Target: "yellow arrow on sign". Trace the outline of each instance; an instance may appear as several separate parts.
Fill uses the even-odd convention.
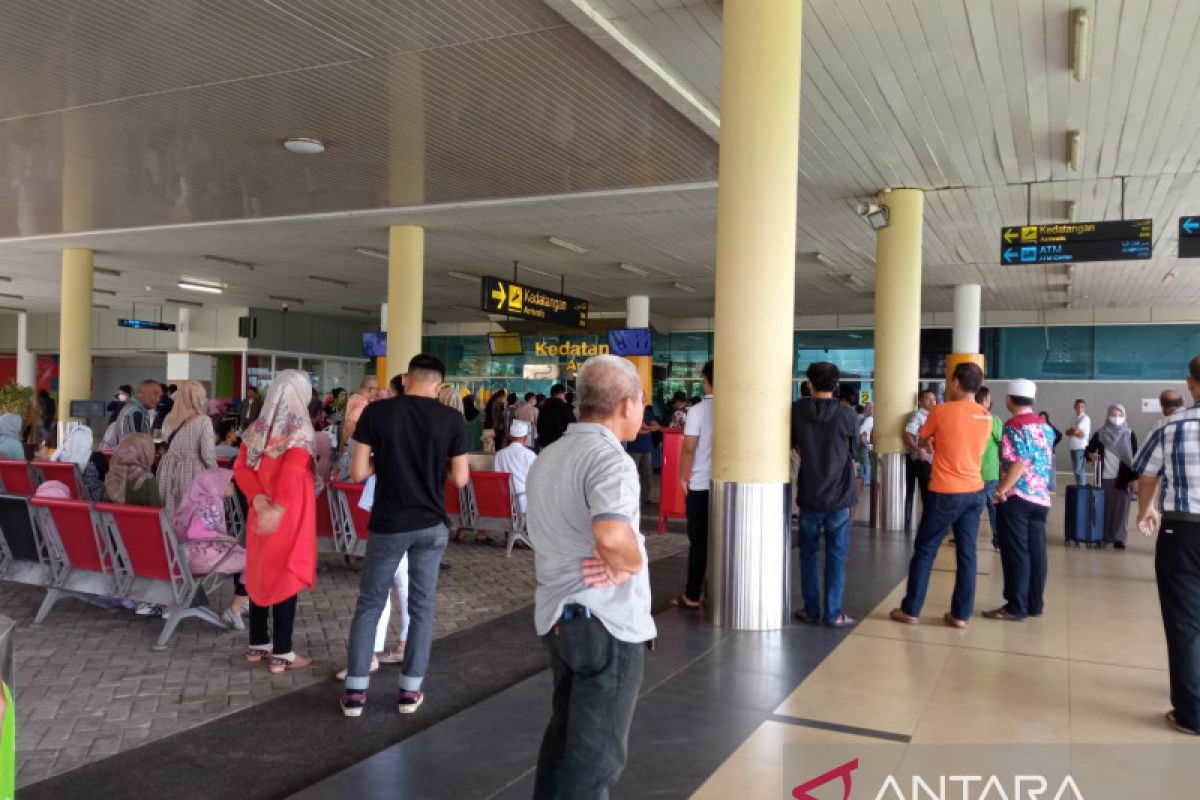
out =
[[[507,293],[502,282],[497,281],[497,288],[492,290],[490,297],[497,302],[497,310],[503,310],[507,296]]]
[[[1019,235],[1018,229],[1009,228],[1004,230],[1003,237],[1007,244],[1011,244]]]

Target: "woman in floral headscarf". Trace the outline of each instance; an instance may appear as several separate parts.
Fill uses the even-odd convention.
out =
[[[288,370],[276,374],[260,415],[244,433],[241,451],[234,465],[235,480],[250,504],[246,530],[246,565],[244,581],[251,600],[249,661],[254,664],[268,658],[271,672],[278,673],[309,666],[312,660],[293,653],[292,636],[298,592],[314,586],[316,566],[316,531],[315,476],[313,462],[314,432],[307,408],[312,386],[304,372]]]

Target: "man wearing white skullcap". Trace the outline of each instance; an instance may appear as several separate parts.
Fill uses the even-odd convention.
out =
[[[508,436],[510,443],[496,454],[494,467],[497,472],[509,472],[512,477],[512,487],[517,496],[521,511],[525,511],[527,507],[526,492],[526,480],[529,470],[536,458],[535,453],[526,446],[530,431],[530,422],[515,418],[510,424]]]

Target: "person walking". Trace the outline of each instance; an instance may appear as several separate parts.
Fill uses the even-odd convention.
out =
[[[403,379],[404,394],[371,404],[359,419],[351,461],[351,477],[358,482],[377,476],[358,597],[348,643],[347,677],[340,703],[344,716],[359,717],[364,709],[377,626],[400,561],[407,556],[409,573],[408,610],[410,621],[399,683],[397,710],[402,714],[415,713],[423,701],[422,684],[430,661],[439,566],[450,535],[443,493],[448,471],[456,488],[464,488],[470,479],[464,414],[437,401],[445,374],[444,364],[433,356],[418,354],[411,359]]]
[[[903,437],[908,453],[906,464],[905,531],[911,529],[916,492],[919,491],[923,506],[927,501],[927,496],[932,469],[933,451],[921,444],[920,432],[928,418],[930,411],[937,406],[937,395],[932,389],[925,389],[919,392],[917,407],[909,418],[904,429]]]
[[[308,376],[297,370],[284,370],[275,376],[260,414],[243,435],[241,451],[234,465],[234,480],[250,504],[246,524],[246,560],[243,580],[250,598],[248,663],[268,662],[270,671],[277,674],[310,666],[313,660],[294,653],[292,638],[299,591],[314,587],[317,557],[316,548],[315,469],[313,459],[314,433],[306,406],[312,389]]]
[[[1145,447],[1134,461],[1133,470],[1142,477],[1138,482],[1138,528],[1147,536],[1158,534],[1155,556],[1155,573],[1167,645],[1171,710],[1166,713],[1166,722],[1179,732],[1200,736],[1200,355],[1189,362],[1187,381],[1188,392],[1196,402],[1192,407],[1173,415],[1151,433]]]
[[[577,376],[582,422],[571,425],[560,440],[537,457],[528,477],[528,532],[533,545],[536,571],[535,624],[553,675],[552,713],[538,755],[534,791],[535,800],[567,798],[606,798],[620,777],[626,761],[628,737],[643,674],[645,651],[658,634],[651,613],[651,595],[644,537],[641,533],[637,470],[620,445],[635,438],[643,423],[644,399],[637,371],[628,360],[608,354],[587,359]]]
[[[1138,447],[1136,435],[1128,425],[1124,405],[1114,404],[1109,407],[1106,422],[1092,437],[1086,450],[1088,460],[1100,464],[1101,479],[1100,483],[1104,494],[1104,543],[1113,545],[1117,549],[1125,549],[1127,540],[1127,522],[1132,493],[1131,484],[1136,477],[1132,467]]]
[[[1024,379],[1009,382],[1007,406],[1012,418],[1004,425],[1000,456],[1004,467],[1003,478],[994,491],[994,502],[998,505],[1005,605],[983,613],[989,619],[1005,621],[1023,621],[1029,616],[1038,617],[1043,614],[1047,564],[1045,526],[1051,503],[1050,477],[1053,471],[1053,428],[1032,410],[1036,397],[1036,384]]]
[[[926,506],[923,510],[910,565],[906,594],[900,607],[890,613],[894,621],[909,624],[919,623],[933,565],[939,546],[952,526],[955,535],[956,575],[951,610],[943,616],[944,623],[955,628],[966,628],[973,613],[976,573],[976,541],[981,514],[985,501],[981,471],[982,456],[993,427],[990,413],[975,401],[974,396],[984,381],[982,369],[972,362],[957,365],[947,386],[947,402],[932,409],[919,434],[919,444],[923,449],[931,443],[936,452]]]
[[[685,592],[672,601],[673,605],[686,609],[698,609],[702,606],[708,557],[709,533],[709,504],[712,469],[713,415],[713,362],[709,361],[702,368],[703,400],[687,412],[680,454],[678,479],[684,492],[689,548]]]
[[[650,504],[654,444],[653,439],[653,434],[661,430],[651,405],[646,405],[643,414],[643,423],[636,438],[624,446],[633,460],[638,471],[640,487],[640,501],[643,508]]]
[[[981,476],[983,480],[989,521],[992,535],[992,547],[996,550],[1000,549],[997,521],[997,511],[994,497],[1000,481],[1000,462],[999,451],[1003,430],[1003,426],[999,417],[992,413],[993,401],[990,389],[984,385],[975,393],[975,400],[991,414],[992,430],[987,443],[981,463]]]
[[[845,580],[845,559],[848,551],[852,510],[857,500],[854,469],[858,438],[858,423],[854,410],[834,397],[840,377],[838,368],[830,362],[816,362],[807,367],[806,376],[811,396],[797,400],[792,407],[791,436],[793,449],[798,452],[800,462],[796,490],[799,513],[801,587],[805,608],[795,610],[794,617],[801,622],[820,622],[837,627],[850,626],[856,621],[842,609]],[[825,540],[824,595],[818,575],[818,556],[822,534]]]
[[[543,450],[551,445],[561,437],[570,425],[577,421],[573,410],[566,402],[566,387],[561,384],[555,384],[551,389],[551,396],[545,402],[539,412],[536,430],[536,437],[538,449]]]
[[[164,508],[169,518],[173,518],[177,507],[183,500],[197,476],[206,470],[216,468],[215,439],[211,418],[207,416],[207,399],[204,387],[198,381],[184,381],[177,390],[172,409],[163,422],[164,434],[169,431],[168,448],[158,465],[157,476]]]
[[[1072,426],[1064,432],[1068,438],[1073,469],[1075,475],[1076,485],[1087,485],[1086,466],[1087,462],[1086,451],[1091,433],[1091,421],[1086,412],[1087,402],[1082,399],[1077,399],[1074,404],[1075,417]]]

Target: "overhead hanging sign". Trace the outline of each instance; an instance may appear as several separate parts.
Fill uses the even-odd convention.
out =
[[[485,311],[544,322],[551,325],[575,328],[585,328],[588,320],[588,302],[583,300],[488,276],[482,279],[481,309]]]
[[[176,331],[176,325],[174,324],[157,321],[130,319],[122,318],[118,320],[118,326],[126,328],[173,332]]]
[[[1051,264],[1102,261],[1145,260],[1152,256],[1152,219],[1086,222],[1006,227],[1002,229],[1000,254],[1001,264]]]
[[[1179,218],[1179,235],[1178,258],[1200,258],[1200,215]]]

